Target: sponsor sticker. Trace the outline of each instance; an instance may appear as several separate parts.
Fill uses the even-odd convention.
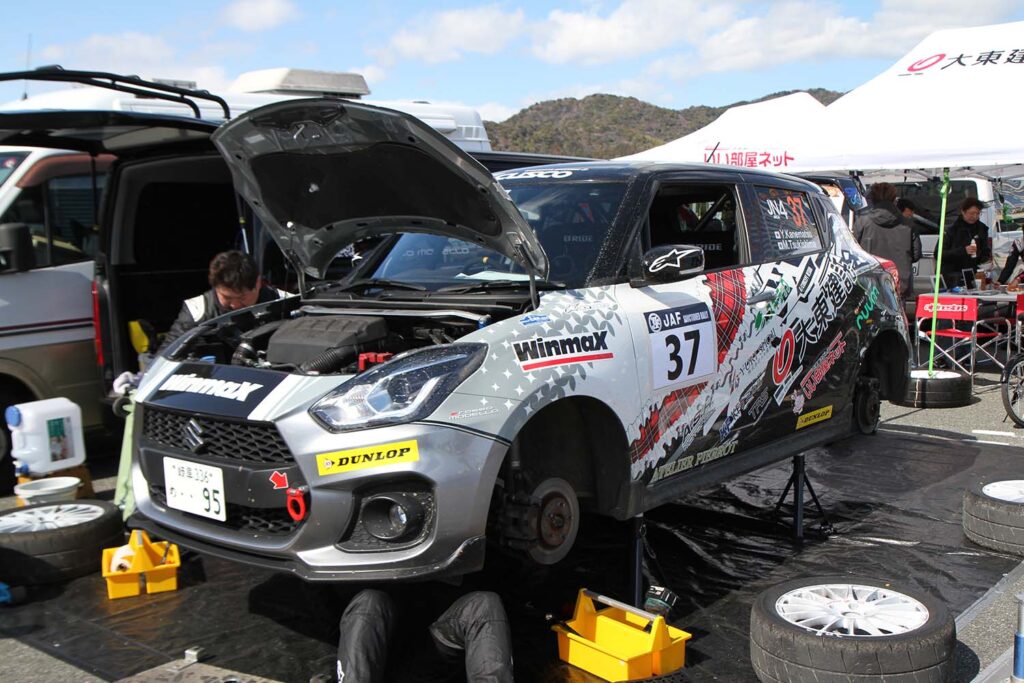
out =
[[[698,303],[689,305],[644,313],[651,346],[652,388],[657,389],[672,385],[694,384],[714,374],[717,370],[717,348],[715,336],[715,322],[706,303]]]
[[[497,408],[491,406],[449,412],[449,418],[454,420],[465,419],[471,419],[495,414],[499,412]]]
[[[650,483],[655,483],[666,477],[703,465],[734,453],[737,447],[737,441],[732,442],[711,448],[693,455],[688,455],[668,464],[656,468]]]
[[[217,396],[222,398],[245,402],[250,394],[264,385],[246,381],[236,382],[210,378],[199,377],[194,373],[189,374],[174,374],[167,378],[158,389],[162,391],[173,391]]]
[[[318,474],[323,476],[401,463],[415,462],[419,460],[418,443],[415,439],[406,441],[389,443],[331,452],[316,455]]]
[[[797,420],[796,429],[800,429],[807,426],[830,419],[833,411],[833,406],[831,405],[825,407],[803,415],[800,415]]]
[[[525,326],[552,322],[550,316],[543,314],[531,314],[520,318],[519,322]]]
[[[601,361],[614,358],[614,353],[609,350],[607,340],[608,330],[575,335],[546,338],[539,337],[530,340],[514,341],[512,345],[517,361],[524,373],[539,369],[577,363]]]

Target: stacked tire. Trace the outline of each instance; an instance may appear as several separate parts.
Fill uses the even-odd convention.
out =
[[[1019,556],[1024,556],[1024,480],[1004,480],[986,483],[977,483],[966,489],[963,500],[963,527],[965,535],[972,541],[987,548]]]
[[[784,582],[761,593],[752,606],[750,633],[750,659],[761,683],[870,683],[941,683],[954,680],[956,638],[954,621],[947,607],[935,598],[911,589],[894,587],[890,582],[864,577],[843,575],[816,577]]]
[[[72,502],[42,503],[0,512],[0,581],[17,586],[41,584],[63,581],[98,571],[101,566],[102,548],[122,545],[124,541],[124,529],[119,508],[108,502],[96,500],[80,500]]]

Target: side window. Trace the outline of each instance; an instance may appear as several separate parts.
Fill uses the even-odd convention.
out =
[[[808,195],[802,191],[774,187],[754,186],[755,203],[754,212],[757,224],[751,228],[749,236],[752,262],[757,263],[773,262],[821,250],[823,246],[820,231]]]
[[[36,268],[77,262],[91,259],[96,253],[98,237],[95,230],[93,188],[92,177],[87,175],[52,178],[45,183],[23,188],[17,197],[0,219],[0,223],[21,222],[29,226],[36,253]],[[106,177],[100,175],[97,179],[96,188],[99,193],[102,189]]]
[[[660,188],[651,205],[648,217],[649,247],[676,244],[699,246],[704,250],[706,271],[738,266],[741,262],[736,192],[732,186],[711,184],[705,185],[688,185],[667,183]]]

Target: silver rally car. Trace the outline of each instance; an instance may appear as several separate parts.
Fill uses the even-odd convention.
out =
[[[175,342],[144,376],[134,417],[133,481],[139,510],[130,522],[195,549],[320,580],[385,580],[471,572],[481,567],[488,544],[550,565],[566,557],[587,511],[625,520],[675,497],[849,434],[875,431],[880,400],[903,395],[908,367],[907,325],[895,292],[892,268],[858,248],[828,198],[807,181],[752,170],[642,163],[591,162],[513,170],[493,176],[427,126],[403,114],[356,103],[301,99],[252,111],[220,127],[212,139],[232,169],[235,186],[301,273],[303,295],[231,313],[198,327]],[[338,282],[326,277],[334,256],[352,244],[361,257],[354,272]]]

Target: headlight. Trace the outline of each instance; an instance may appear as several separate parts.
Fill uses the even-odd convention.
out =
[[[401,356],[378,366],[346,382],[317,402],[309,410],[310,415],[326,428],[336,432],[409,422],[424,418],[433,412],[452,391],[481,365],[486,355],[487,347],[483,344],[463,343],[428,348]]]

